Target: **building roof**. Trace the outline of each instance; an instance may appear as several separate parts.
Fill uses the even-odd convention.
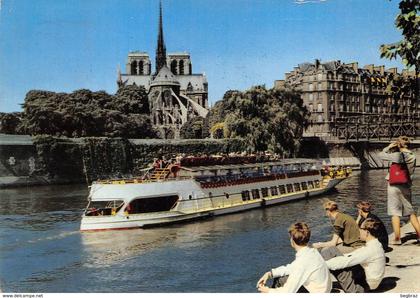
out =
[[[180,85],[180,90],[187,90],[190,82],[193,89],[192,91],[200,91],[207,92],[206,83],[207,85],[207,80],[206,76],[202,74],[184,75],[175,75],[171,74],[175,77],[175,79]],[[148,90],[152,82],[152,75],[132,75],[122,74],[121,77],[124,82],[128,85],[132,85],[134,82],[138,86],[143,86]]]
[[[179,86],[180,84],[176,77],[175,76],[165,64],[159,71],[155,78],[154,79],[150,84],[150,86],[165,85],[175,85]]]

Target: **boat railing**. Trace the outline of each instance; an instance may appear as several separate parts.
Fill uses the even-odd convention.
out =
[[[319,171],[315,170],[299,172],[277,174],[277,173],[266,174],[258,176],[251,175],[242,177],[223,176],[213,177],[208,177],[202,180],[198,179],[196,180],[201,183],[201,187],[206,188],[222,187],[236,185],[241,184],[245,184],[275,180],[288,178],[292,178],[303,177],[308,176],[319,175]]]
[[[93,182],[99,184],[132,184],[147,183],[151,183],[161,181],[166,181],[187,180],[192,178],[188,176],[177,176],[177,171],[178,173],[179,168],[173,168],[179,166],[175,164],[167,164],[164,168],[160,168],[152,167],[147,170],[144,175],[140,177],[128,178],[124,178],[100,180]]]

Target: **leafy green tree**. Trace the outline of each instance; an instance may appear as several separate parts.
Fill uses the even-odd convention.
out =
[[[209,130],[207,126],[206,121],[203,117],[198,116],[188,120],[181,128],[180,131],[180,137],[184,139],[201,139],[205,138],[209,136]]]
[[[292,92],[280,91],[272,89],[267,90],[264,86],[258,86],[244,92],[236,91],[228,91],[220,102],[216,103],[209,115],[211,119],[211,127],[221,126],[222,122],[226,138],[238,138],[244,140],[248,151],[263,151],[267,150],[288,155],[292,155],[297,151],[304,128],[308,125],[308,111],[303,105],[303,101],[298,94]]]
[[[71,93],[61,93],[33,90],[27,93],[23,106],[24,110],[22,124],[24,130],[33,135],[45,134],[56,136],[78,137],[95,136],[142,138],[157,137],[150,121],[147,95],[143,87],[131,86],[126,86],[119,89],[115,95],[108,94],[104,91],[93,92],[86,89],[77,90]]]
[[[416,0],[401,0],[399,4],[400,13],[397,16],[395,22],[395,26],[402,31],[403,38],[401,41],[389,44],[385,44],[380,46],[381,58],[394,59],[400,57],[405,65],[409,68],[414,66],[415,72],[415,78],[418,79],[420,68],[420,17],[419,13],[420,9],[420,1]],[[415,85],[415,93],[417,99],[419,94],[418,84]]]
[[[397,16],[395,22],[396,27],[402,31],[403,38],[401,41],[390,44],[381,45],[381,57],[385,57],[389,59],[395,59],[398,55],[403,61],[403,63],[409,67],[415,66],[416,70],[420,70],[420,17],[419,13],[420,9],[420,2],[416,0],[401,0],[399,4],[400,13]]]
[[[21,129],[21,113],[17,112],[13,112],[15,113],[0,113],[0,133],[9,134],[22,134],[23,132]]]

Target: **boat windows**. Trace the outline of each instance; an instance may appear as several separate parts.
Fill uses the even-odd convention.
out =
[[[278,195],[278,191],[276,186],[272,186],[271,188],[270,186],[271,195],[273,196],[277,196]]]
[[[284,185],[279,185],[279,188],[280,194],[285,194],[286,193],[286,189]]]
[[[174,208],[179,198],[178,195],[169,195],[167,196],[152,197],[146,198],[141,198],[131,201],[128,208],[126,208],[129,214],[148,213],[153,212],[157,212],[168,211]]]
[[[259,189],[253,189],[251,190],[253,199],[259,199],[260,197]]]
[[[300,183],[294,183],[294,187],[295,191],[301,191],[301,188]]]
[[[269,196],[268,192],[268,188],[262,188],[261,191],[263,197],[268,197]]]
[[[308,186],[306,182],[302,182],[301,185],[302,190],[307,190],[308,188]]]
[[[121,209],[124,204],[124,200],[107,200],[103,201],[90,201],[86,209],[85,214],[87,216],[99,216],[114,215]]]
[[[242,194],[242,200],[245,201],[250,199],[250,195],[249,191],[242,191],[241,196]]]
[[[320,181],[319,180],[315,180],[314,183],[315,183],[315,187],[318,188],[320,187]]]
[[[309,181],[308,183],[308,187],[309,189],[313,189],[314,188],[314,184],[313,181]]]
[[[293,185],[292,184],[287,184],[286,186],[288,194],[289,193],[293,192]]]

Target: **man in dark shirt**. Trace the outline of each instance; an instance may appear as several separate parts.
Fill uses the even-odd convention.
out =
[[[358,218],[355,220],[360,228],[362,224],[367,218],[370,218],[374,220],[379,223],[378,230],[378,237],[377,237],[383,248],[385,252],[388,251],[388,234],[386,228],[384,224],[376,215],[371,212],[373,209],[372,205],[368,202],[366,201],[362,201],[357,204],[358,212]]]
[[[359,227],[355,221],[352,217],[340,211],[336,202],[332,201],[328,201],[323,204],[326,214],[333,221],[333,230],[334,234],[331,240],[327,242],[322,242],[314,243],[313,246],[315,248],[321,248],[325,249],[329,247],[332,247],[336,246],[338,250],[342,253],[348,253],[362,246],[364,242],[360,240]]]

